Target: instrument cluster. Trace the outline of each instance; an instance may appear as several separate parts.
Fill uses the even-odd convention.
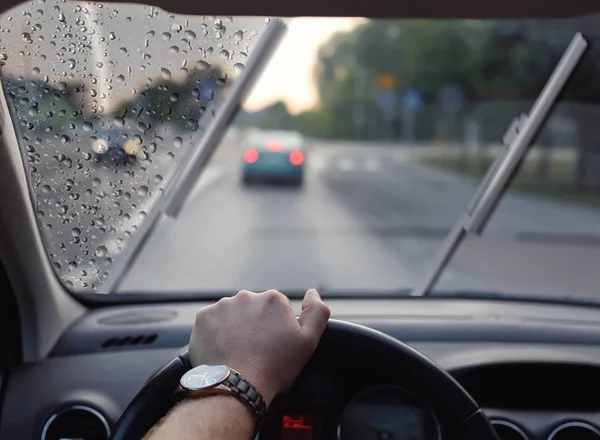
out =
[[[350,385],[351,381],[330,379],[320,381],[306,382],[296,387],[274,401],[260,435],[259,440],[389,440],[442,440],[441,426],[435,414],[422,399],[402,387],[396,385],[371,383],[360,389],[353,389]]]

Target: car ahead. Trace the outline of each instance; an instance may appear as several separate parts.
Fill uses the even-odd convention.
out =
[[[245,185],[260,181],[284,183],[300,186],[303,184],[305,157],[304,139],[299,133],[291,131],[262,131],[251,133],[244,143],[242,180]]]
[[[107,157],[113,160],[122,159],[133,158],[141,151],[142,143],[140,136],[131,136],[121,129],[98,129],[91,138],[91,151],[100,157]]]

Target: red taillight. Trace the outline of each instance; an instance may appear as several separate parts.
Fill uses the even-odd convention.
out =
[[[249,148],[245,150],[244,155],[244,160],[249,163],[253,163],[257,161],[259,156],[259,155],[258,151],[254,148]]]
[[[302,164],[304,160],[304,155],[301,151],[297,150],[293,150],[290,154],[289,158],[291,163],[294,165],[298,166]]]

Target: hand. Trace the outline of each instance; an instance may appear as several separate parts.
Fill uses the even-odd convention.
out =
[[[242,291],[230,298],[223,298],[213,305],[206,307],[198,312],[190,340],[189,351],[190,360],[193,366],[209,363],[225,364],[239,372],[260,391],[268,405],[278,393],[290,387],[316,348],[330,316],[330,310],[322,301],[316,290],[312,289],[306,292],[302,304],[302,311],[300,317],[296,318],[289,299],[280,292],[272,290],[262,293]]]

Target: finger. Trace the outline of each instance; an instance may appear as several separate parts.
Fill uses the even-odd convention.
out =
[[[294,312],[292,306],[291,300],[285,295],[277,290],[272,289],[263,293],[269,304],[275,305],[278,307],[284,306],[285,312],[291,316],[294,316]],[[282,310],[276,309],[280,312]]]
[[[276,292],[282,297],[284,304],[285,302],[286,307],[291,314],[294,314],[292,303],[289,297],[286,295],[278,291]]]
[[[304,333],[315,342],[318,342],[325,329],[331,313],[329,309],[321,299],[319,293],[314,289],[309,289],[305,295],[302,304],[302,311],[298,321]]]
[[[255,294],[257,293],[252,291],[246,290],[241,290],[234,296],[250,296]]]
[[[244,290],[240,290],[233,298],[240,302],[245,304],[246,303],[253,300],[253,298],[254,298],[261,294],[253,291]]]

